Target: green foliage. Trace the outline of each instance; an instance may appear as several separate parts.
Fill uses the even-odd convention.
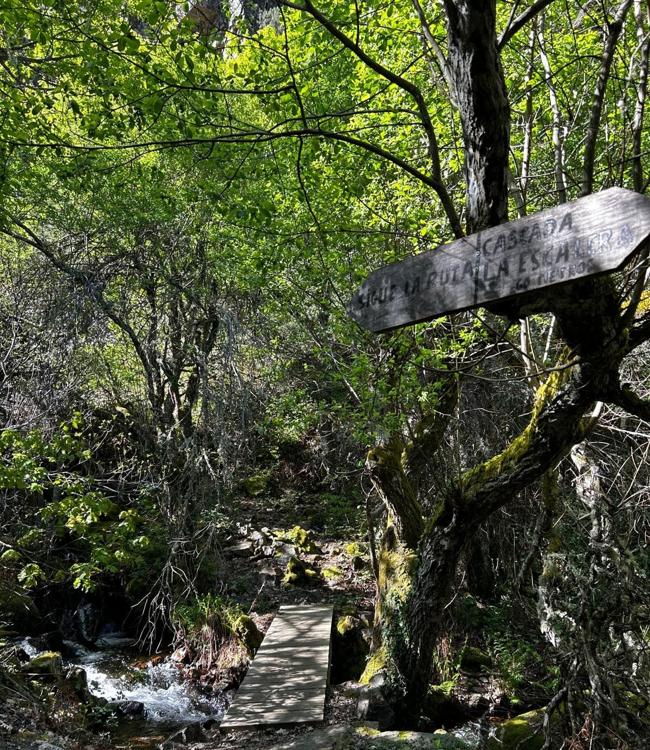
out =
[[[19,583],[29,589],[59,579],[64,572],[70,579],[73,587],[86,591],[94,590],[101,574],[129,573],[144,565],[144,556],[151,545],[150,537],[143,533],[144,520],[141,511],[134,507],[122,509],[100,489],[96,489],[97,481],[86,473],[85,468],[92,455],[82,436],[82,422],[78,415],[47,438],[41,432],[34,430],[22,435],[16,431],[6,430],[0,432],[0,487],[6,491],[44,498],[48,496],[58,498],[49,502],[41,500],[30,520],[33,525],[15,539],[12,547],[4,552],[2,557],[3,563],[17,565],[16,576]],[[51,572],[42,565],[48,559],[49,545],[58,546],[68,536],[76,543],[77,555],[85,558]],[[149,532],[155,528],[148,523]]]
[[[202,596],[176,603],[173,610],[173,617],[179,627],[190,640],[199,638],[203,629],[207,627],[222,634],[234,633],[236,621],[244,614],[237,604],[218,596],[209,593]]]

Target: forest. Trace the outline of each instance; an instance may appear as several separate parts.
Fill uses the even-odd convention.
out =
[[[224,749],[644,750],[650,746],[650,202],[650,118],[646,110],[650,56],[650,4],[639,0],[101,0],[0,0],[0,750]],[[220,728],[220,723],[279,608],[326,604],[333,612],[325,717],[316,723]],[[555,245],[583,214],[598,229],[584,253],[626,252],[608,268],[584,259],[576,239],[572,266],[500,292],[501,277],[570,259]],[[378,275],[426,263],[437,270],[404,286],[424,302],[374,328],[365,322],[393,303],[394,289]],[[479,296],[479,257],[511,253]],[[452,275],[460,302],[441,306]]]

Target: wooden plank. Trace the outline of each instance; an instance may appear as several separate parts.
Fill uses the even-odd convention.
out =
[[[282,607],[274,619],[221,725],[222,728],[230,728],[299,723],[321,721],[324,716],[325,699],[329,670],[332,607],[319,605],[292,605]]]
[[[650,237],[650,199],[637,193],[620,188],[609,189],[467,237],[379,269],[368,277],[348,306],[348,313],[362,326],[376,333],[519,295],[534,290],[566,283],[584,277],[611,272],[620,268]]]

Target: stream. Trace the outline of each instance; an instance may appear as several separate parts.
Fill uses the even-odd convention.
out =
[[[98,639],[94,651],[72,641],[64,641],[67,653],[63,665],[82,667],[86,672],[90,693],[111,702],[136,701],[144,704],[144,715],[136,718],[123,718],[112,733],[115,750],[130,748],[152,748],[175,731],[192,723],[222,719],[228,704],[223,695],[205,695],[190,681],[182,681],[179,668],[168,658],[156,663],[150,663],[150,658],[139,653],[134,640],[118,632],[111,632]],[[469,722],[450,731],[451,735],[468,743],[469,747],[478,747],[480,743],[480,728],[477,722]],[[26,637],[17,644],[31,657],[43,651],[36,646],[37,639]]]
[[[118,632],[105,634],[96,641],[97,650],[90,650],[75,642],[64,641],[68,654],[64,659],[65,666],[79,666],[86,671],[90,693],[109,702],[136,701],[144,704],[144,717],[123,719],[117,731],[117,737],[154,737],[167,736],[177,729],[192,723],[223,718],[227,703],[222,695],[205,695],[191,681],[183,681],[176,665],[168,659],[152,664],[147,664],[149,657],[139,654],[133,640]],[[42,650],[37,648],[30,638],[24,638],[19,645],[32,657]]]

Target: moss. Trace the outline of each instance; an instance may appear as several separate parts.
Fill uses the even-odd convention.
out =
[[[327,580],[336,580],[342,577],[343,575],[342,571],[338,568],[334,566],[323,568],[321,572],[322,576]]]
[[[57,675],[62,673],[62,658],[59,652],[46,651],[41,653],[34,657],[24,666],[23,671],[27,673],[35,673],[43,675]]]
[[[538,425],[538,420],[542,411],[556,395],[569,376],[571,368],[566,368],[553,371],[536,391],[534,404],[530,419],[525,429],[502,452],[465,473],[462,479],[463,490],[465,494],[471,494],[472,490],[497,477],[507,468],[514,466],[521,457],[529,448]],[[566,348],[559,361],[566,364],[568,360],[569,350]]]
[[[476,647],[465,646],[462,651],[460,657],[460,665],[461,669],[471,672],[476,672],[480,671],[484,668],[490,668],[492,665],[492,660],[490,656]]]
[[[368,726],[361,726],[355,728],[355,732],[358,736],[368,738],[373,738],[378,736],[382,733],[379,730]]]
[[[367,553],[366,552],[364,546],[357,542],[350,542],[345,545],[345,551],[349,557],[360,557]]]
[[[502,723],[497,729],[494,735],[488,740],[487,750],[535,750],[540,750],[544,743],[543,722],[545,710],[541,708],[517,716]],[[551,725],[557,726],[559,718],[557,712],[551,716]]]
[[[316,554],[322,552],[314,542],[311,531],[305,529],[297,525],[286,531],[277,531],[276,536],[280,539],[289,542],[295,546],[296,550],[305,554]]]
[[[355,626],[355,622],[353,617],[349,615],[345,615],[338,618],[337,622],[336,627],[337,632],[342,636],[351,631]]]
[[[260,473],[249,477],[242,481],[242,486],[249,495],[253,497],[260,495],[266,491],[268,487],[270,479],[270,472],[262,472]]]
[[[359,680],[360,684],[369,684],[372,678],[387,667],[388,661],[388,655],[385,646],[382,646],[371,655]]]
[[[282,580],[282,584],[299,586],[314,583],[318,580],[318,573],[312,567],[295,557],[291,557],[287,565],[286,571]]]
[[[264,635],[260,632],[252,618],[245,614],[241,614],[236,618],[232,624],[232,630],[246,647],[249,653],[252,654],[258,649],[262,642]]]

